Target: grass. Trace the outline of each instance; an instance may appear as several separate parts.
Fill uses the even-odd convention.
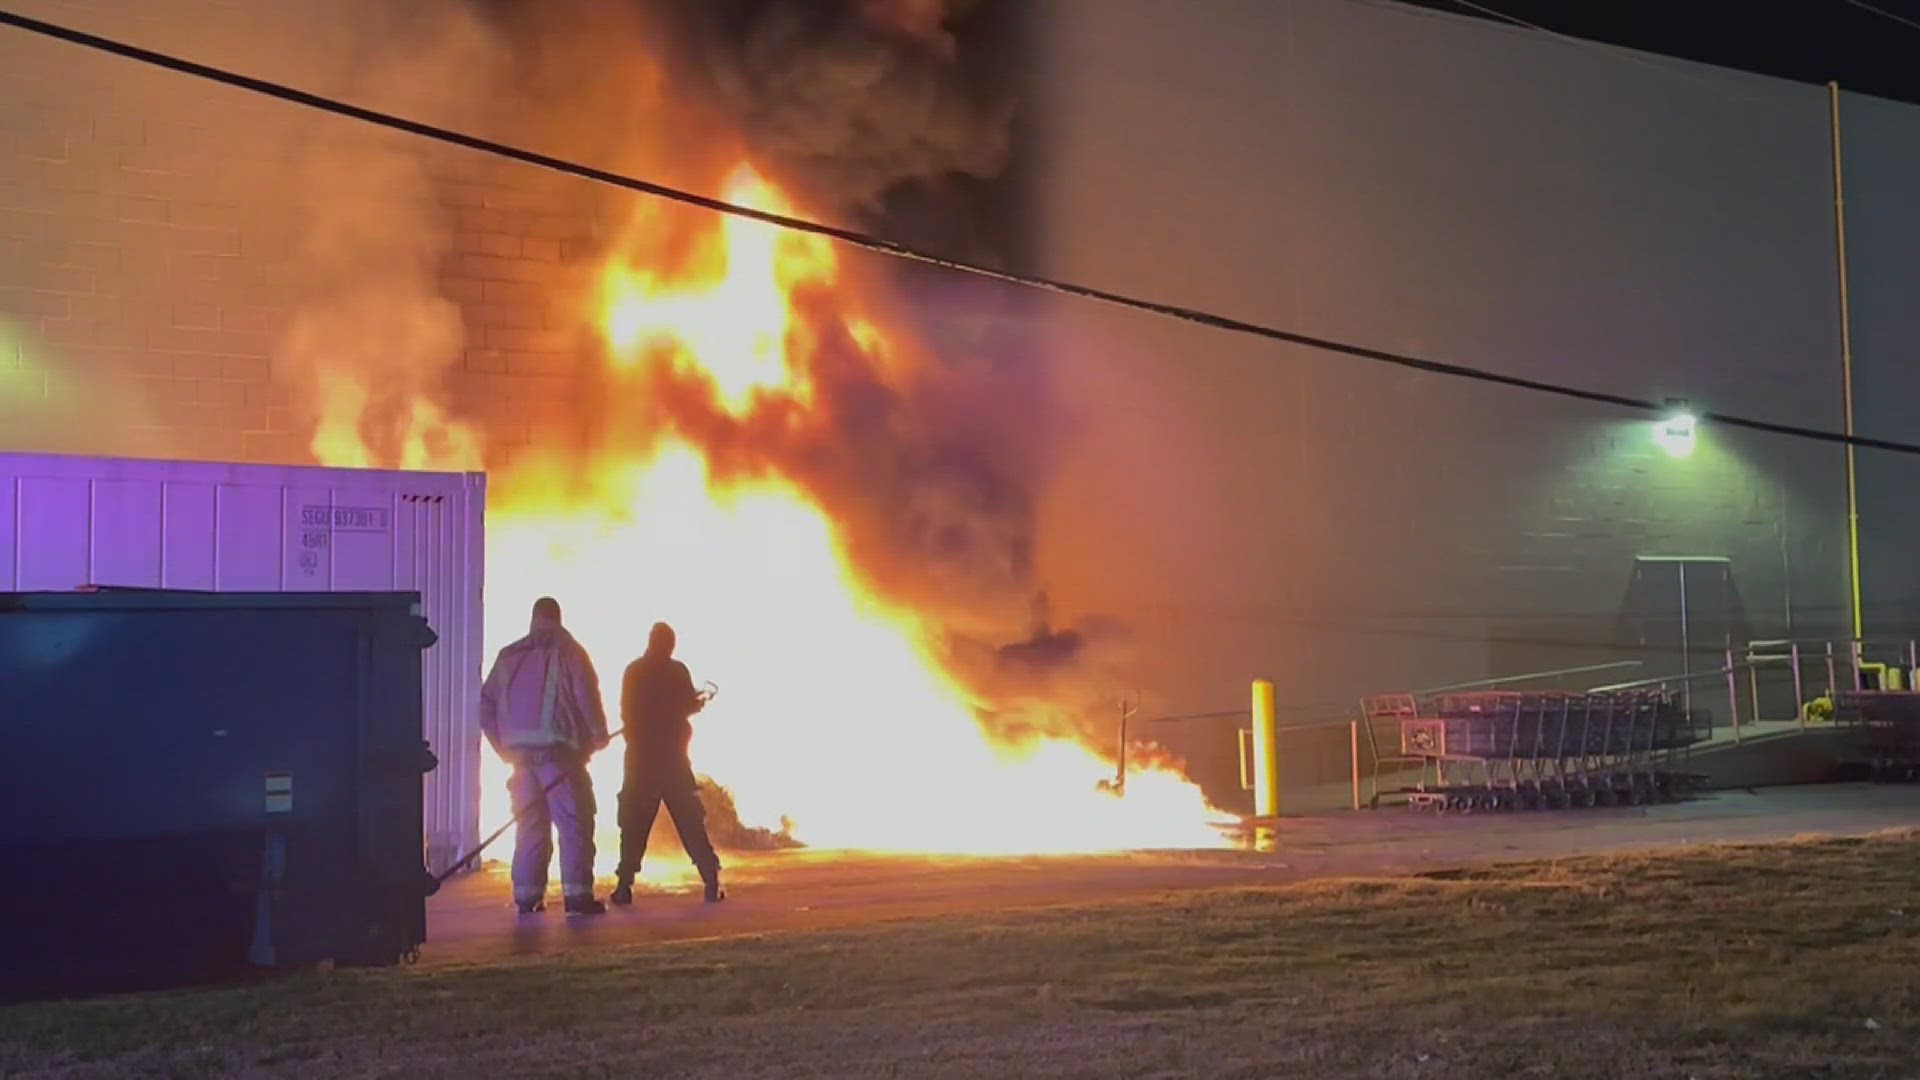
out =
[[[655,946],[491,965],[329,973],[240,989],[25,1006],[0,1011],[0,1076],[302,1076],[1134,1076],[1603,1077],[1906,1076],[1920,1069],[1920,837],[1908,834],[1525,864],[1421,877],[1193,893],[1160,899]]]

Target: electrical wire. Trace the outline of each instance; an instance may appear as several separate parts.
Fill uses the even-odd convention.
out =
[[[1138,298],[1097,288],[943,257],[860,231],[764,211],[356,105],[0,9],[0,24],[49,38],[355,120],[649,196],[794,231],[821,236],[870,251],[1027,287],[1163,316],[1193,324],[1434,375],[1445,376],[1658,415],[1668,410],[1667,404],[1616,393],[1592,390],[1358,345],[1281,329],[1183,306]],[[1920,445],[1715,412],[1701,412],[1699,420],[1717,425],[1853,447],[1920,456]]]
[[[1846,0],[1850,5],[1903,25],[1911,29],[1920,30],[1920,20],[1901,15],[1884,9],[1876,5],[1860,0]]]
[[[1735,93],[1728,85],[1705,78],[1702,74],[1629,48],[1571,35],[1470,0],[1451,0],[1454,6],[1479,15],[1553,38],[1571,46],[1588,49],[1641,65],[1666,75],[1681,78],[1723,94]]]

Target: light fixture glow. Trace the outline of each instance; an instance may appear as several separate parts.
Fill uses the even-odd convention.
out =
[[[1669,398],[1666,402],[1667,410],[1665,415],[1655,423],[1655,440],[1670,457],[1680,459],[1690,456],[1695,449],[1698,418],[1687,406],[1685,399]]]

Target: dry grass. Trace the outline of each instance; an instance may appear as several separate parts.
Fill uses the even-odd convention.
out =
[[[1902,835],[1518,865],[1478,872],[1191,894],[1158,900],[672,945],[477,967],[331,973],[245,989],[22,1007],[0,1011],[0,1075],[617,1076],[635,1075],[1108,1076],[1905,1076],[1920,1073],[1920,837]]]

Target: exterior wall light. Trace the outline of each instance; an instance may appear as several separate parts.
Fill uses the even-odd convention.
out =
[[[1689,408],[1685,399],[1669,398],[1666,402],[1666,413],[1655,424],[1655,440],[1670,458],[1681,459],[1689,457],[1695,448],[1698,419]]]

